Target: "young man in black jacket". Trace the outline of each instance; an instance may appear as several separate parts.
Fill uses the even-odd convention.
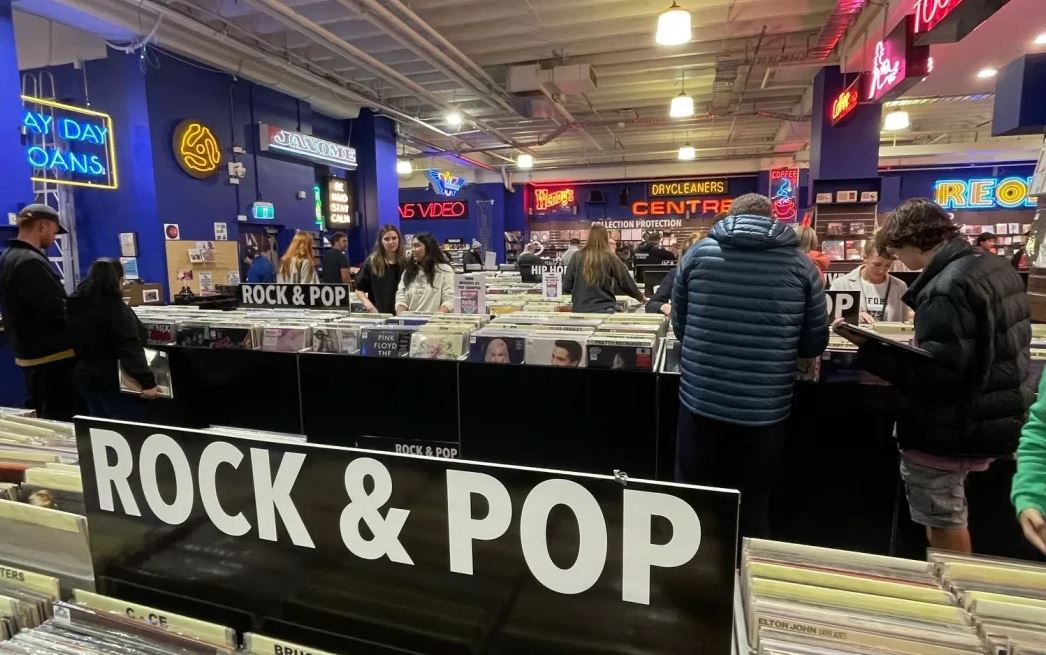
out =
[[[66,322],[66,293],[59,276],[46,255],[46,251],[55,241],[57,235],[66,233],[55,210],[43,204],[30,204],[18,213],[18,233],[0,257],[0,309],[5,329],[11,336],[16,365],[23,368],[26,378],[27,394],[26,407],[36,410],[38,417],[69,421],[83,405],[72,384],[71,375],[75,361]]]
[[[896,385],[904,401],[896,428],[902,454],[900,467],[913,520],[926,527],[931,547],[971,553],[965,485],[968,473],[986,470],[995,458],[1013,455],[1033,396],[1028,380],[1031,327],[1024,282],[1005,259],[976,250],[960,235],[950,216],[937,204],[922,198],[905,201],[891,214],[877,236],[879,244],[913,270],[923,270],[902,299],[915,311],[915,337],[917,345],[928,352],[928,357],[848,335],[859,347],[859,360],[865,369]]]

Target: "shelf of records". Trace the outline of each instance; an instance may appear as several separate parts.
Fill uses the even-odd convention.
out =
[[[594,314],[551,312],[516,312],[491,318],[485,315],[408,313],[400,316],[295,310],[241,310],[222,312],[172,306],[135,308],[148,333],[149,344],[218,349],[244,349],[296,353],[320,353],[392,358],[401,357],[495,363],[657,371],[661,349],[669,331],[668,319],[660,314]]]
[[[976,654],[1007,655],[1041,655],[1046,652],[1046,564],[929,550],[927,561],[922,561],[747,538],[743,548],[740,578],[740,608],[735,613],[739,653],[787,655],[836,655],[881,653],[951,655]]]

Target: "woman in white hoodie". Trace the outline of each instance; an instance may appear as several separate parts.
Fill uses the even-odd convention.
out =
[[[863,264],[846,275],[835,280],[830,287],[830,291],[857,291],[861,293],[860,310],[860,323],[891,322],[905,322],[911,318],[911,310],[903,303],[903,297],[907,290],[906,282],[888,274],[894,260],[884,256],[879,252],[874,237],[865,241]]]
[[[454,272],[436,239],[429,233],[420,233],[413,237],[411,248],[412,257],[408,260],[396,294],[396,314],[406,311],[434,313],[435,312],[451,312],[454,308]]]

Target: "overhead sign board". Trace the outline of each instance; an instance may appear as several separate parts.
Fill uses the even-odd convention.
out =
[[[847,119],[857,107],[861,100],[862,76],[858,74],[858,77],[845,89],[836,96],[830,99],[829,109],[829,116],[832,126],[839,125]]]
[[[910,0],[914,16],[914,26],[915,44],[922,45],[958,42],[1006,4],[1010,0]]]
[[[426,174],[432,184],[433,189],[436,194],[441,196],[452,197],[456,195],[467,183],[466,179],[455,175],[449,171],[441,171],[434,169],[428,169]]]
[[[669,197],[711,195],[721,195],[726,194],[728,188],[726,179],[692,179],[684,180],[657,182],[650,183],[648,189],[648,195],[652,197]]]
[[[290,308],[348,309],[350,305],[349,284],[277,284],[239,284],[239,305],[245,307]]]
[[[172,147],[175,160],[185,173],[197,179],[205,179],[217,173],[222,160],[221,147],[212,129],[201,121],[194,119],[185,119],[176,125],[172,138]]]
[[[303,133],[287,130],[280,127],[259,122],[259,146],[261,151],[271,151],[300,158],[316,163],[329,165],[349,170],[355,170],[357,166],[356,150],[349,146],[329,141]]]
[[[793,222],[798,218],[798,192],[800,171],[797,167],[773,169],[770,172],[770,190],[773,218],[780,221]]]
[[[413,202],[404,202],[399,204],[399,212],[401,220],[430,219],[461,219],[469,217],[469,202],[462,200],[449,200],[447,201]]]
[[[236,438],[171,427],[78,417],[76,429],[94,568],[99,579],[147,586],[182,599],[202,599],[270,621],[359,638],[390,652],[618,653],[730,655],[732,639],[738,492],[730,490],[319,445]],[[187,576],[181,563],[187,553],[215,553],[222,557],[209,557],[209,576]]]
[[[872,70],[861,76],[865,87],[864,100],[870,102],[880,102],[897,97],[916,84],[930,72],[932,64],[929,46],[915,46],[913,40],[914,16],[908,15],[885,37],[875,42],[872,53]]]
[[[576,193],[573,187],[553,188],[536,187],[534,191],[534,210],[540,212],[552,210],[572,208],[576,203]]]
[[[107,113],[45,99],[22,95],[23,111],[21,129],[26,136],[24,151],[27,160],[33,171],[31,179],[37,182],[112,190],[118,188],[118,178],[112,120]]]

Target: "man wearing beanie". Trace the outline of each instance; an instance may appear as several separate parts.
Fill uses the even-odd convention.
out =
[[[61,280],[45,252],[55,241],[56,235],[66,233],[55,210],[43,204],[30,204],[18,213],[18,233],[0,257],[0,305],[5,331],[10,333],[16,364],[25,371],[27,392],[26,406],[36,411],[40,418],[69,421],[81,406],[71,378],[75,356],[68,333],[65,313],[67,296]]]

